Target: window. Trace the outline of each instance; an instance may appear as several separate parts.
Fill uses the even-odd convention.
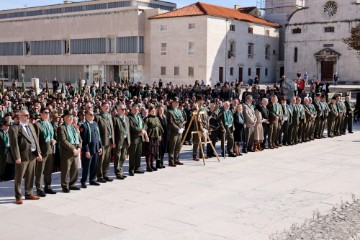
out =
[[[59,40],[46,40],[44,41],[31,41],[31,55],[58,55],[62,54],[61,41]]]
[[[266,60],[270,60],[270,45],[266,45],[265,48],[265,58]]]
[[[250,68],[248,68],[248,76],[251,76],[252,74],[252,69]]]
[[[0,44],[0,56],[22,56],[24,52],[24,43],[22,42],[3,42],[1,43]]]
[[[252,43],[248,43],[248,58],[253,58],[254,52],[254,44]]]
[[[324,44],[323,47],[326,48],[334,47],[334,44]]]
[[[335,31],[334,27],[325,27],[324,30],[325,32],[329,32],[333,33]]]
[[[273,55],[276,55],[276,50],[273,50]]]
[[[70,44],[71,48],[70,49],[71,54],[102,54],[106,53],[106,38],[89,38],[87,39],[71,39]]]
[[[160,25],[160,31],[167,31],[167,25]]]
[[[161,55],[167,55],[167,43],[161,43]]]
[[[30,42],[25,42],[24,46],[25,44],[25,53],[26,55],[30,55],[31,53],[31,46]]]
[[[228,58],[231,58],[236,56],[236,49],[235,51],[236,43],[234,41],[230,41],[229,44]]]
[[[116,40],[116,52],[119,53],[144,53],[144,37],[142,36],[130,36],[126,37],[117,37]]]
[[[166,74],[166,67],[163,67],[162,65],[161,70],[161,76],[165,76]]]
[[[302,31],[301,28],[294,28],[296,29],[292,29],[292,33],[295,34],[301,34]]]
[[[176,66],[174,68],[174,76],[179,76],[179,68],[180,67]]]
[[[270,30],[266,29],[265,30],[264,36],[265,35],[266,36],[270,36]]]
[[[233,76],[234,74],[234,68],[232,67],[230,67],[230,76]]]
[[[188,70],[188,76],[190,77],[194,77],[194,67],[189,67]]]
[[[188,55],[195,55],[195,50],[196,52],[195,47],[195,42],[188,42]]]
[[[115,53],[116,51],[116,37],[108,37],[107,40],[107,53]]]
[[[253,34],[253,27],[248,27],[248,32],[249,34]]]
[[[191,30],[191,29],[195,29],[195,23],[189,23],[188,25],[188,29]]]
[[[268,68],[265,68],[265,76],[268,76]]]
[[[235,31],[235,25],[231,24],[230,27],[230,31]]]
[[[296,46],[294,49],[294,61],[295,63],[298,62],[298,49]]]
[[[62,50],[63,54],[70,54],[70,43],[69,39],[65,39],[67,40],[63,40],[63,44],[61,45],[63,45],[63,49]]]

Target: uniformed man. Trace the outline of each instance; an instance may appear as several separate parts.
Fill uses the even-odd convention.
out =
[[[321,95],[321,103],[324,110],[324,122],[323,120],[320,133],[320,137],[323,138],[325,138],[324,132],[325,130],[325,126],[327,126],[327,123],[330,110],[326,99],[327,99],[327,96],[325,95]]]
[[[290,100],[289,111],[290,109],[291,115],[291,123],[289,129],[289,136],[288,141],[289,145],[294,145],[297,140],[297,136],[298,128],[300,121],[300,115],[297,104],[296,103],[296,97],[292,97]]]
[[[252,95],[247,95],[245,98],[245,102],[243,106],[244,121],[245,129],[245,145],[243,151],[245,153],[250,152],[254,152],[254,127],[256,123],[257,119],[256,115],[255,114],[254,106],[252,105],[253,99]]]
[[[193,113],[195,112],[196,114],[197,122],[193,120],[193,124],[192,129],[194,133],[193,136],[193,160],[195,161],[199,161],[198,155],[201,158],[206,157],[201,154],[204,153],[205,156],[205,150],[204,145],[202,146],[203,150],[203,153],[200,148],[200,140],[197,131],[201,132],[200,137],[201,135],[201,141],[203,142],[207,141],[208,137],[209,125],[209,121],[208,117],[207,110],[204,106],[204,100],[203,96],[197,96],[196,108]]]
[[[215,149],[215,145],[218,137],[219,131],[219,124],[217,108],[215,103],[211,103],[210,106],[210,110],[208,111],[209,123],[209,130],[210,140]],[[214,157],[216,156],[215,153],[211,147],[209,143],[207,146],[207,154],[208,158]]]
[[[316,114],[315,125],[314,135],[316,139],[319,139],[323,136],[319,136],[323,134],[321,134],[321,130],[324,120],[324,113],[323,104],[321,104],[321,94],[319,93],[315,95],[314,106],[316,110]]]
[[[338,116],[337,122],[335,126],[335,135],[340,136],[345,134],[344,129],[344,123],[346,115],[346,109],[345,105],[341,99],[341,96],[339,95],[337,95],[337,106],[339,115]]]
[[[305,117],[307,120],[304,125],[303,141],[306,142],[311,140],[312,136],[312,131],[314,124],[316,116],[316,114],[313,109],[311,104],[310,103],[310,98],[306,97],[305,96],[304,101],[303,108],[305,113]]]
[[[85,119],[84,123],[80,126],[80,134],[82,141],[82,167],[81,188],[87,188],[86,183],[89,175],[89,184],[94,186],[98,186],[100,185],[97,181],[96,177],[99,158],[102,153],[102,143],[101,139],[100,132],[98,125],[94,120],[94,114],[93,110],[87,110],[85,113]]]
[[[233,134],[234,130],[234,124],[233,113],[230,109],[230,102],[226,101],[223,106],[223,110],[219,115],[219,120],[221,133],[226,136],[221,138],[221,142],[222,156],[224,157],[226,153],[225,152],[225,140],[226,138],[227,146],[227,152],[229,157],[236,157],[236,153],[235,155],[233,151],[234,143],[234,138]]]
[[[352,103],[349,95],[348,94],[345,98],[345,104],[346,110],[344,124],[343,132],[346,132],[346,128],[347,129],[349,133],[353,133],[352,128],[353,126],[354,110],[355,109]]]
[[[296,97],[296,102],[297,108],[299,112],[300,117],[299,118],[299,123],[298,127],[297,138],[295,142],[296,144],[299,143],[304,142],[305,129],[306,125],[305,125],[307,120],[306,117],[305,110],[303,104],[301,104],[301,99],[300,97]]]
[[[54,135],[54,130],[52,125],[49,120],[50,112],[49,108],[42,108],[40,112],[40,117],[41,117],[40,121],[36,122],[34,125],[36,132],[37,137],[39,140],[40,147],[42,158],[43,156],[43,161],[37,162],[36,167],[36,177],[35,182],[37,190],[37,195],[41,197],[45,197],[46,193],[51,194],[57,193],[51,189],[52,175],[54,164],[54,154],[56,142]],[[44,182],[44,188],[42,187]]]
[[[109,170],[111,154],[111,150],[115,147],[114,138],[115,140],[113,123],[112,118],[109,112],[110,110],[110,106],[108,102],[103,102],[101,106],[101,111],[99,115],[95,116],[95,122],[97,122],[100,132],[102,143],[102,154],[100,158],[97,169],[97,181],[101,183],[110,182],[114,180],[109,178]]]
[[[8,180],[6,176],[10,174],[5,170],[7,170],[6,168],[8,156],[9,153],[10,155],[10,144],[9,135],[8,131],[11,125],[12,124],[4,119],[1,123],[0,136],[0,181],[4,181]]]
[[[134,174],[142,174],[145,172],[141,170],[141,159],[143,142],[148,140],[147,137],[146,126],[143,120],[140,115],[139,110],[139,106],[134,103],[131,107],[131,111],[128,116],[129,120],[129,126],[131,142],[129,148],[129,175],[134,177]]]
[[[39,145],[35,130],[33,126],[29,121],[30,116],[28,110],[21,110],[19,113],[19,125],[13,125],[9,130],[9,137],[11,149],[11,153],[16,165],[15,170],[15,196],[17,204],[23,204],[21,193],[21,183],[23,178],[25,177],[25,199],[32,200],[38,200],[39,196],[33,195],[33,184],[34,180],[35,172],[36,161],[42,161],[41,151]]]
[[[263,120],[262,124],[264,135],[264,139],[262,143],[261,144],[261,148],[264,149],[269,148],[266,146],[266,142],[270,139],[268,139],[269,135],[269,127],[270,123],[269,118],[269,111],[267,107],[268,105],[269,100],[267,98],[263,98],[260,103],[258,108],[257,108],[260,112]]]
[[[280,144],[287,146],[289,145],[288,141],[289,135],[289,127],[291,124],[291,116],[292,112],[290,112],[286,97],[282,97],[281,100],[281,104],[283,115],[283,122],[281,128],[279,140]]]
[[[333,138],[335,135],[335,126],[337,119],[338,115],[338,111],[336,101],[336,96],[333,96],[329,105],[329,113],[327,125],[328,133],[328,137]]]
[[[179,108],[179,98],[177,97],[172,98],[171,107],[168,111],[167,114],[168,125],[169,137],[169,151],[168,155],[169,161],[169,166],[172,167],[176,167],[176,165],[182,165],[184,164],[180,162],[179,157],[181,146],[182,136],[185,129],[184,128],[186,122]]]
[[[118,114],[114,117],[113,123],[114,121],[115,143],[116,147],[115,148],[114,171],[116,178],[120,180],[124,180],[127,176],[126,177],[123,173],[123,165],[126,159],[126,156],[128,152],[128,149],[131,143],[130,134],[130,125],[128,117],[125,115],[126,111],[126,107],[124,104],[120,104],[117,106],[117,110]]]
[[[280,120],[281,114],[281,107],[279,103],[276,95],[271,96],[271,104],[268,105],[269,113],[269,119],[270,123],[269,128],[269,148],[272,149],[277,148],[281,145],[278,144],[279,134],[278,132],[279,126],[281,119]]]
[[[82,140],[79,132],[73,124],[73,116],[71,110],[64,110],[62,118],[63,116],[64,123],[58,127],[58,140],[60,144],[60,150],[61,164],[60,162],[61,170],[61,185],[63,193],[68,193],[72,190],[81,190],[76,184],[78,176],[78,158],[81,150]]]

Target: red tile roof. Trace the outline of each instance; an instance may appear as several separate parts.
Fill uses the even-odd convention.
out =
[[[252,7],[248,7],[238,8],[237,10],[244,13],[249,13],[258,7],[253,6]]]
[[[154,16],[149,19],[153,19],[172,18],[179,17],[200,16],[207,15],[220,17],[232,19],[266,25],[274,27],[279,27],[279,24],[274,23],[251,15],[246,13],[244,13],[238,10],[224,7],[205,3],[197,2],[197,3],[178,9],[172,11]]]

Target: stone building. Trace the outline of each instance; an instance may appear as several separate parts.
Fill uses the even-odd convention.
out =
[[[232,9],[199,2],[177,10],[151,17],[151,77],[155,80],[160,78],[167,82],[171,81],[178,84],[193,84],[195,80],[204,80],[205,83],[214,85],[219,82],[239,80],[247,83],[249,78],[254,78],[257,74],[263,84],[273,82],[277,79],[276,72],[276,67],[279,51],[279,39],[278,24],[257,17],[243,12],[239,9]]]
[[[337,72],[340,82],[347,84],[360,84],[360,62],[357,54],[344,43],[343,39],[349,37],[351,29],[360,23],[360,0],[317,0],[315,1],[306,1],[305,6],[295,11],[289,18],[286,29],[285,56],[285,62],[286,76],[295,78],[295,73],[299,71],[303,73],[307,72],[310,79],[316,79],[326,81],[331,81]]]

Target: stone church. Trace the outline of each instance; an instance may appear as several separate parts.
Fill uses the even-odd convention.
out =
[[[287,0],[267,0],[272,4],[272,8],[278,11],[283,9],[282,13],[270,12],[270,9],[266,9],[265,16],[268,20],[271,17],[282,16],[285,34],[284,53],[284,59],[285,75],[289,78],[296,78],[296,72],[307,73],[309,79],[328,81],[332,81],[334,74],[339,75],[339,82],[346,84],[360,84],[360,59],[357,53],[346,45],[342,40],[350,36],[351,28],[355,27],[360,21],[360,0],[309,0],[305,1]],[[285,15],[288,20],[283,20]]]

